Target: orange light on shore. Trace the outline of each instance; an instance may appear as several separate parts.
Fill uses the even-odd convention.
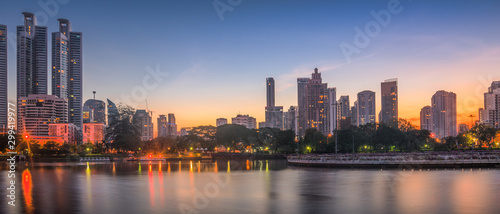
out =
[[[163,156],[161,154],[157,156],[160,158]]]
[[[148,154],[150,155],[147,157],[152,158],[152,154]]]

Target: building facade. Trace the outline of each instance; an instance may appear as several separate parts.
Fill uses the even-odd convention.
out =
[[[232,124],[235,124],[242,125],[249,129],[256,129],[257,123],[256,125],[256,120],[255,118],[248,115],[244,115],[238,114],[236,117],[232,118]]]
[[[290,106],[287,112],[284,113],[284,130],[290,130],[294,131],[297,136],[298,124],[298,107],[296,106]]]
[[[304,136],[305,132],[307,128],[307,116],[306,105],[307,107],[306,100],[306,86],[309,82],[309,78],[297,78],[298,98],[298,131],[297,135],[300,136]]]
[[[483,118],[483,124],[493,127],[497,129],[500,128],[500,81],[494,81],[488,89],[488,92],[484,94],[484,110],[482,110],[482,115],[480,112],[480,117],[482,116]]]
[[[108,125],[113,124],[115,119],[119,119],[119,114],[118,109],[114,102],[110,101],[112,100],[107,99],[107,104],[108,102],[107,109],[107,123]]]
[[[329,105],[328,112],[329,134],[333,134],[334,132],[337,128],[338,119],[337,116],[337,109],[336,88],[328,88],[328,107]]]
[[[82,133],[83,135],[83,143],[90,143],[95,144],[103,142],[105,138],[105,125],[102,123],[83,123]]]
[[[52,137],[59,137],[62,139],[63,143],[66,143],[76,145],[79,141],[79,128],[75,125],[71,123],[50,123],[49,126],[48,135]]]
[[[357,120],[358,126],[370,123],[375,123],[376,121],[376,109],[375,92],[367,90],[366,90],[359,93],[358,92],[357,99],[357,114],[358,118]]]
[[[316,67],[312,73],[312,77],[309,81],[306,86],[306,108],[307,128],[314,128],[323,133],[324,134],[329,134],[329,124],[328,117],[329,111],[328,90],[327,83],[322,82],[321,74]]]
[[[173,113],[169,113],[168,116],[168,130],[167,134],[171,136],[177,136],[177,126],[175,116]]]
[[[167,116],[165,115],[159,115],[159,117],[157,119],[157,129],[158,137],[164,137],[168,136],[168,123]]]
[[[423,130],[427,130],[432,132],[432,107],[430,106],[426,106],[422,108],[420,112],[420,129]]]
[[[227,124],[227,119],[225,118],[217,118],[216,121],[216,127],[217,127]]]
[[[36,136],[49,136],[49,124],[54,123],[67,123],[68,114],[67,101],[54,95],[32,94],[25,97],[20,97],[18,100],[19,105],[18,118],[18,133],[25,135]]]
[[[106,112],[105,114],[106,105],[104,101],[93,99],[88,99],[84,104],[84,106],[88,107],[88,109],[92,109],[93,114],[91,123],[101,123],[106,124]]]
[[[441,90],[435,93],[432,97],[431,101],[432,113],[432,131],[435,135],[436,138],[440,138],[457,135],[457,117],[456,98],[456,94],[452,92],[448,92]]]
[[[398,119],[398,88],[397,79],[390,79],[381,83],[381,110],[379,119],[379,123],[385,123],[391,125],[397,125]]]
[[[140,126],[141,140],[144,141],[148,141],[154,138],[153,133],[153,126],[152,119],[149,113],[144,110],[137,110],[133,118],[135,125],[136,123],[139,128]]]

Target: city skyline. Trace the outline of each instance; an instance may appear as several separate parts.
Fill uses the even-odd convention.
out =
[[[353,99],[359,91],[370,90],[380,95],[380,82],[389,78],[398,78],[399,117],[407,119],[418,126],[420,109],[427,104],[429,99],[438,89],[457,93],[457,123],[470,123],[469,114],[478,119],[478,108],[483,107],[483,96],[491,82],[500,78],[494,74],[500,52],[500,43],[494,39],[499,33],[498,28],[479,28],[475,23],[498,19],[490,3],[477,3],[471,4],[461,1],[451,5],[440,2],[423,6],[415,2],[401,2],[402,12],[392,17],[391,23],[382,30],[359,55],[353,55],[351,62],[347,63],[338,46],[342,42],[352,43],[355,27],[363,28],[366,23],[373,20],[370,10],[379,11],[387,7],[386,2],[371,2],[367,5],[322,2],[314,5],[303,3],[272,3],[266,4],[258,1],[241,4],[231,13],[226,13],[225,21],[220,21],[211,4],[192,6],[206,18],[199,26],[207,25],[210,29],[200,28],[197,32],[205,37],[190,37],[182,41],[184,33],[194,31],[183,27],[180,33],[172,33],[170,29],[178,23],[170,20],[161,37],[144,33],[139,25],[151,26],[155,17],[147,16],[134,21],[122,15],[108,19],[107,23],[96,22],[111,7],[112,3],[102,3],[102,8],[93,8],[74,1],[60,7],[58,13],[44,22],[48,23],[48,33],[57,31],[57,18],[66,18],[75,24],[75,30],[86,33],[84,89],[83,100],[90,99],[94,90],[99,92],[95,99],[119,101],[122,93],[141,85],[141,79],[148,74],[146,67],[154,69],[159,65],[160,70],[169,73],[169,78],[160,83],[156,89],[148,92],[149,108],[155,112],[153,118],[173,111],[178,118],[178,127],[190,127],[200,125],[215,125],[215,119],[220,117],[231,118],[239,112],[253,116],[259,121],[264,121],[265,91],[263,77],[274,77],[276,84],[276,102],[286,108],[297,105],[296,78],[307,76],[316,65],[322,73],[323,81],[337,89],[337,97],[348,95]],[[255,24],[260,20],[270,17],[272,11],[264,11],[261,18],[250,21],[245,18],[256,18],[253,6],[267,6],[273,8],[283,4],[296,8],[304,6],[305,10],[293,17],[291,11],[283,11],[279,17],[292,21],[303,19],[292,26],[279,26],[278,31],[288,33],[265,37],[264,30],[277,26],[273,23],[263,26],[246,36],[247,30],[235,27],[244,24]],[[1,22],[10,28],[9,34],[21,23],[20,13],[26,11],[37,12],[43,10],[38,5],[24,6],[21,1],[6,6],[0,10],[4,15]],[[115,38],[109,29],[104,29],[107,24],[113,25],[120,21],[128,22],[139,29],[129,35],[111,40],[104,38]],[[16,83],[15,48],[8,42],[8,78],[10,83]],[[137,5],[135,13],[144,13],[155,8],[168,10],[169,3],[155,3],[150,5]],[[203,89],[201,98],[206,110],[197,112],[191,104],[192,94]],[[255,48],[239,44],[246,41],[255,41],[255,37],[262,39],[262,44]],[[177,11],[165,16],[177,17],[185,21],[195,21]],[[122,72],[129,74],[119,84],[107,81],[113,79]],[[9,101],[15,101],[15,84],[9,84]],[[145,102],[141,100],[130,104],[137,109],[146,109]],[[125,45],[124,38],[137,37],[138,44]],[[326,24],[317,17],[310,17],[310,12],[333,21]],[[455,13],[444,13],[445,9],[465,12],[462,17]],[[342,8],[350,8],[353,14],[334,12]],[[305,44],[288,47],[291,42],[306,40]],[[158,42],[162,47],[151,49],[150,40]],[[230,40],[222,34],[229,32],[238,37]],[[376,97],[376,110],[381,110],[380,97]],[[82,17],[89,12],[96,13],[95,17]],[[186,8],[185,3],[174,3],[181,8]],[[411,29],[419,26],[424,28],[419,32]],[[286,61],[275,54],[286,54]],[[272,47],[259,50],[259,48],[274,43]],[[458,28],[450,23],[463,22]],[[318,23],[310,28],[305,23]],[[177,52],[182,44],[186,50]],[[246,48],[248,53],[240,52],[240,48]],[[284,37],[287,42],[275,42]],[[427,17],[418,14],[425,10]],[[343,23],[335,26],[341,18]],[[154,50],[150,54],[143,50]],[[297,36],[287,36],[296,32]],[[435,35],[442,30],[447,32]],[[223,50],[216,47],[222,44]],[[80,7],[88,10],[78,11]],[[463,17],[472,17],[466,21]],[[172,44],[179,41],[179,46]],[[126,55],[134,56],[135,60]]]

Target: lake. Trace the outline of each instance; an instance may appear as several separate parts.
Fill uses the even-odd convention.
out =
[[[288,166],[285,160],[253,161],[180,161],[157,164],[121,163],[50,163],[27,165],[19,164],[16,173],[17,180],[16,207],[9,206],[7,197],[0,197],[0,213],[228,213],[403,213],[500,213],[500,169],[458,169],[404,170],[305,168]],[[2,164],[1,169],[0,183],[6,195],[8,185],[7,166]]]

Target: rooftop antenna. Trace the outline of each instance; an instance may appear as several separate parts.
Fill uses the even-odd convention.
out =
[[[93,91],[93,99],[95,100],[96,91]]]

